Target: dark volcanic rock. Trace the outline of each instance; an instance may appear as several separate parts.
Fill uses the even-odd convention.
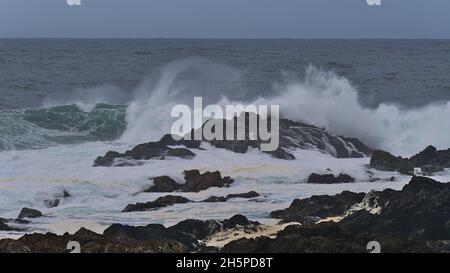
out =
[[[186,183],[182,185],[182,191],[187,192],[198,192],[207,189],[211,187],[228,187],[234,180],[229,177],[223,177],[222,179],[220,172],[216,171],[217,172],[206,172],[197,176],[193,176],[189,175],[190,179],[186,181]]]
[[[19,219],[28,218],[37,218],[42,216],[42,213],[40,211],[33,209],[27,208],[23,208],[19,214],[17,218]]]
[[[237,139],[238,118],[236,117],[232,120],[216,120],[213,124],[220,124],[222,121],[224,137],[227,135],[227,124],[233,123],[234,129],[234,140],[206,140],[203,136],[203,130],[206,124],[213,121],[207,121],[198,131],[202,137],[202,141],[184,139],[186,138],[193,139],[193,136],[198,134],[193,129],[186,137],[180,140],[173,139],[172,135],[168,134],[162,137],[159,141],[146,143],[137,145],[131,150],[124,153],[109,151],[103,156],[98,157],[94,162],[94,167],[99,166],[132,166],[140,163],[135,160],[163,159],[170,157],[180,157],[186,159],[191,159],[196,155],[189,149],[200,149],[201,142],[206,142],[218,148],[225,149],[238,153],[246,153],[250,148],[261,149],[261,145],[265,143],[260,137],[259,132],[249,132],[249,117],[254,114],[244,113],[245,117],[245,137],[239,140]],[[325,129],[285,119],[281,119],[279,129],[279,148],[273,151],[263,151],[277,159],[292,160],[296,158],[288,151],[296,149],[317,150],[333,155],[338,158],[356,158],[369,156],[372,150],[355,138],[348,138],[335,135]],[[185,148],[172,148],[169,146],[181,146],[187,147]],[[268,127],[271,128],[271,122],[269,118]],[[256,128],[260,128],[258,120]]]
[[[0,241],[0,253],[67,253],[71,251],[66,248],[69,241],[75,241],[80,243],[81,253],[155,253],[159,252],[170,253],[183,253],[189,250],[183,243],[172,240],[151,240],[139,241],[126,236],[111,238],[93,232],[82,228],[73,235],[67,234],[60,236],[51,233],[43,234],[36,233],[30,235],[26,235],[17,240],[5,239]]]
[[[434,240],[450,240],[450,184],[446,183],[440,183],[428,178],[420,177],[413,177],[409,184],[405,185],[401,191],[384,193],[385,191],[382,192],[387,200],[386,204],[379,214],[371,214],[366,211],[360,211],[349,216],[343,219],[339,224],[345,231],[355,233],[369,233],[374,234],[378,233],[388,235],[400,236],[419,239]],[[390,199],[387,194],[391,195]]]
[[[202,201],[203,202],[225,202],[231,199],[236,198],[246,198],[248,199],[257,197],[261,196],[256,192],[254,191],[250,191],[250,192],[238,194],[230,194],[225,197],[220,197],[212,196]]]
[[[153,186],[143,191],[146,192],[171,192],[179,190],[181,186],[168,176],[159,176],[161,177],[157,177],[153,178]]]
[[[314,173],[309,176],[307,183],[318,184],[331,184],[346,183],[350,183],[355,181],[356,180],[352,177],[346,174],[340,174],[336,177],[332,174],[328,174],[320,175]]]
[[[374,168],[381,171],[397,171],[403,174],[410,174],[413,172],[413,168],[410,165],[408,159],[400,157],[396,157],[387,152],[379,150],[374,150],[372,154],[370,162],[370,167]]]
[[[121,212],[147,211],[148,210],[160,208],[173,205],[176,204],[182,204],[186,203],[191,202],[190,200],[184,197],[168,195],[169,196],[166,196],[160,197],[154,201],[143,203],[131,204],[127,205],[125,209]]]
[[[303,226],[288,226],[282,231],[278,233],[276,238],[272,239],[265,237],[259,237],[255,239],[242,239],[234,241],[224,246],[221,252],[228,253],[367,253],[367,243],[371,241],[379,241],[382,247],[381,252],[404,252],[408,253],[415,252],[431,252],[434,250],[429,248],[426,242],[403,238],[399,238],[380,235],[372,235],[372,236],[345,234],[336,223],[322,223],[322,224]]]
[[[356,193],[345,191],[337,195],[333,196],[324,195],[314,196],[304,199],[297,199],[293,201],[289,208],[283,210],[271,212],[271,217],[282,219],[282,222],[291,222],[308,223],[315,222],[321,219],[336,216],[341,216],[355,204],[361,202],[365,195],[364,193]]]

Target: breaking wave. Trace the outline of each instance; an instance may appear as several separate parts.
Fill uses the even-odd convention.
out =
[[[157,139],[169,131],[174,119],[169,116],[172,106],[176,104],[192,105],[194,96],[202,96],[205,105],[213,103],[222,105],[227,103],[278,104],[283,117],[327,128],[337,134],[357,138],[373,148],[383,149],[399,155],[411,155],[431,144],[439,148],[450,148],[450,123],[447,119],[450,115],[450,102],[445,101],[414,109],[405,109],[395,104],[381,104],[374,108],[364,107],[359,101],[357,88],[349,80],[330,71],[324,71],[313,66],[308,66],[304,77],[287,79],[283,82],[275,84],[269,95],[261,96],[245,87],[241,72],[227,66],[215,64],[206,60],[192,59],[186,59],[167,64],[157,73],[144,80],[140,86],[126,95],[133,98],[124,105],[115,105],[100,103],[89,109],[85,109],[76,105],[56,106],[33,110],[0,110],[0,150],[15,150],[41,148],[57,144],[66,144],[90,141],[106,141],[119,140],[125,143],[134,144]],[[102,91],[103,100],[108,103],[107,92]],[[116,100],[119,93],[115,88],[113,93]]]

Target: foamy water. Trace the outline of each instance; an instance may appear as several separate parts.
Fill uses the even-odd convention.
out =
[[[369,158],[357,159],[337,159],[317,151],[298,150],[294,153],[297,159],[293,161],[278,160],[254,150],[246,154],[239,154],[205,145],[205,151],[196,150],[197,156],[194,160],[175,159],[171,160],[151,160],[140,166],[130,167],[92,167],[93,159],[111,149],[122,151],[128,149],[128,145],[113,143],[97,142],[48,148],[43,150],[13,151],[0,153],[0,164],[2,168],[0,175],[0,217],[15,219],[22,207],[31,207],[42,211],[46,217],[34,219],[26,232],[44,232],[49,231],[60,233],[74,230],[82,226],[90,227],[97,231],[101,231],[111,223],[122,223],[134,225],[143,225],[151,223],[173,224],[188,218],[205,219],[224,219],[238,213],[243,214],[254,220],[270,222],[269,213],[274,210],[285,208],[296,198],[303,198],[318,194],[335,194],[345,190],[364,192],[386,188],[400,189],[409,181],[409,177],[388,173],[375,172],[378,177],[385,178],[396,175],[396,182],[365,182],[369,179],[365,165],[369,163]],[[151,201],[165,194],[153,193],[137,193],[152,184],[148,177],[163,175],[169,175],[181,183],[183,179],[182,171],[195,168],[204,171],[220,170],[222,174],[231,176],[237,181],[229,188],[213,188],[197,193],[175,193],[196,201],[201,201],[212,195],[224,196],[230,193],[241,193],[253,190],[262,195],[252,200],[242,199],[233,199],[225,203],[194,203],[182,204],[146,212],[121,213],[121,210],[130,203]],[[335,175],[342,172],[350,174],[358,180],[354,183],[333,185],[321,185],[305,184],[306,179],[312,172],[326,173],[329,168]],[[69,192],[73,197],[63,199],[57,208],[48,208],[44,207],[44,200],[60,195],[64,189]],[[447,177],[436,177],[444,182]],[[7,233],[10,236],[18,233]]]

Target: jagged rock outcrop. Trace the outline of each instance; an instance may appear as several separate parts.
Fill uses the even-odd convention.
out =
[[[385,205],[378,214],[372,214],[366,210],[362,210],[349,216],[344,218],[339,224],[345,231],[359,233],[363,232],[372,233],[376,233],[413,238],[429,240],[450,240],[450,183],[440,183],[428,178],[422,177],[413,177],[409,183],[400,191],[385,190],[379,193],[385,200]]]
[[[346,183],[350,183],[355,181],[355,179],[349,175],[340,173],[336,178],[333,174],[327,174],[321,175],[314,173],[309,176],[307,183],[314,184],[333,184]]]
[[[202,130],[198,134],[194,129],[188,134],[190,139],[195,139],[194,136],[199,134],[203,140],[189,140],[185,138],[181,140],[174,140],[170,134],[163,136],[159,141],[140,144],[133,148],[132,150],[121,153],[110,151],[103,156],[98,157],[94,162],[94,167],[99,166],[129,166],[140,164],[138,160],[164,159],[167,157],[178,157],[189,159],[195,157],[195,153],[190,149],[199,149],[202,142],[206,142],[217,148],[225,149],[238,153],[245,153],[251,148],[260,149],[263,143],[258,132],[249,133],[249,113],[245,113],[246,117],[245,124],[245,136],[242,141],[237,139],[238,118],[236,117],[232,120],[219,120],[213,122],[218,124],[222,123],[224,139],[227,134],[226,128],[228,124],[234,123],[234,140],[207,140],[203,136]],[[370,156],[372,150],[355,138],[348,138],[336,135],[330,132],[325,129],[286,119],[280,119],[279,134],[279,148],[273,151],[263,151],[275,158],[287,160],[292,160],[296,157],[289,151],[294,149],[317,150],[326,153],[338,158],[356,158]],[[172,148],[169,146],[181,146],[187,147],[185,148]],[[204,129],[205,125],[196,131]],[[269,118],[269,129],[271,123]],[[259,128],[259,121],[256,126]]]
[[[343,219],[338,222],[339,227],[345,232],[353,234],[365,233],[370,234],[381,234],[389,236],[412,238],[423,240],[450,240],[450,183],[441,183],[425,177],[413,177],[409,183],[400,191],[389,189],[381,191],[373,191],[366,194],[359,194],[346,192],[333,196],[313,196],[309,198],[294,200],[290,207],[284,210],[271,212],[271,217],[280,218],[284,222],[296,221],[302,223],[311,223],[329,217],[339,217]]]

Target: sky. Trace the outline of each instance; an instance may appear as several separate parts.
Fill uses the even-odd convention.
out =
[[[365,0],[81,0],[82,6],[68,6],[65,0],[0,0],[0,38],[23,37],[120,38],[446,38],[450,38],[450,0],[382,0],[382,6],[369,6]]]

